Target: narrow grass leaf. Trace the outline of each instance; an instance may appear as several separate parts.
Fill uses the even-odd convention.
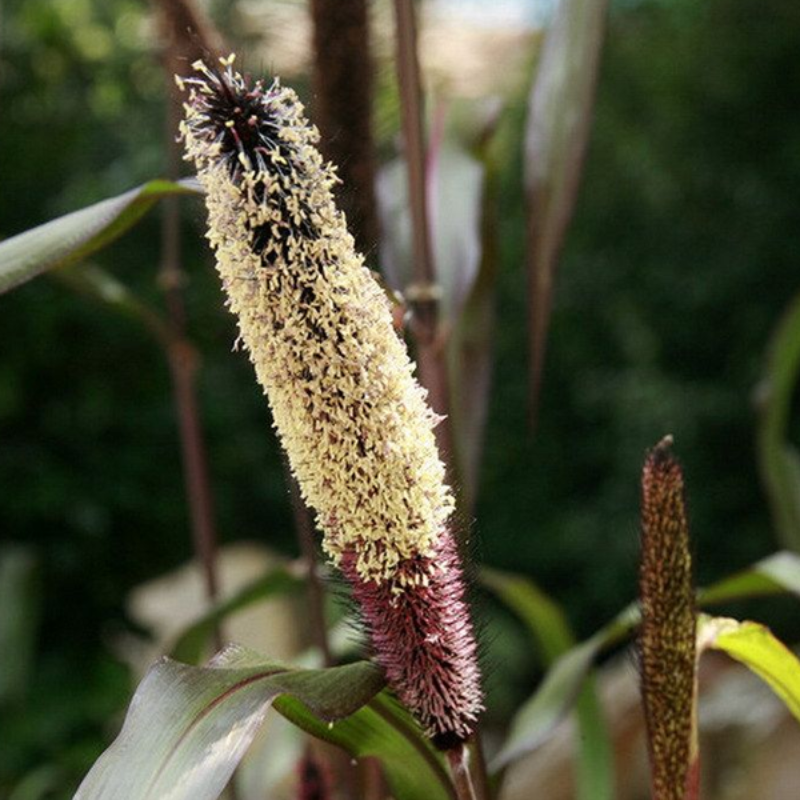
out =
[[[609,637],[619,634],[614,622],[592,639],[576,647],[573,634],[561,609],[530,580],[521,576],[484,569],[481,574],[482,582],[491,589],[521,618],[538,642],[546,664],[554,666],[530,704],[523,709],[514,721],[511,734],[493,766],[499,770],[519,756],[536,748],[570,709],[571,703],[575,701],[579,733],[577,772],[578,797],[582,800],[611,800],[615,795],[612,751],[607,729],[594,683],[589,674],[594,659]]]
[[[529,222],[528,261],[530,301],[531,408],[535,409],[542,372],[556,266],[564,238],[576,201],[584,153],[588,141],[601,46],[604,34],[608,0],[561,0],[544,43],[530,95],[526,136],[526,188],[529,201],[528,216]]]
[[[747,569],[719,581],[711,586],[699,591],[698,602],[705,606],[756,596],[790,593],[800,596],[800,555],[787,551],[781,551],[771,555]]]
[[[757,442],[758,459],[761,478],[767,493],[774,524],[779,537],[785,547],[795,552],[800,552],[800,468],[797,451],[788,442],[788,428],[791,412],[791,403],[800,368],[800,298],[797,298],[785,314],[771,340],[759,394],[759,420]]]
[[[162,197],[172,195],[195,194],[201,191],[195,180],[191,179],[178,182],[154,180],[132,190],[61,217],[0,242],[0,295],[50,269],[76,263],[110,243],[131,227]]]
[[[323,670],[302,670],[263,660],[260,656],[243,648],[229,647],[204,667],[189,666],[164,658],[151,668],[136,691],[120,735],[95,764],[75,794],[75,800],[213,800],[218,797],[259,728],[271,703],[281,694],[296,697],[318,718],[327,724],[350,715],[370,701],[385,684],[379,670],[367,661]]]

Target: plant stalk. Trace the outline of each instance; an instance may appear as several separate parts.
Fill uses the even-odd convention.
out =
[[[313,25],[313,117],[321,132],[320,149],[325,159],[335,164],[342,182],[336,191],[337,205],[345,214],[358,251],[364,254],[369,266],[375,266],[379,236],[379,225],[375,192],[375,162],[372,123],[373,66],[370,51],[368,0],[312,0],[310,7]]]
[[[174,400],[179,427],[185,486],[190,514],[193,549],[202,571],[207,599],[212,604],[217,600],[219,589],[216,567],[217,538],[214,507],[204,438],[197,401],[195,381],[198,359],[195,350],[186,337],[182,287],[184,279],[181,263],[179,203],[176,197],[167,197],[164,202],[162,218],[161,258],[158,280],[164,292],[168,318],[169,340],[167,356],[171,374]],[[168,177],[175,179],[179,176],[180,155],[175,136],[182,110],[174,93],[170,90],[165,117],[165,143]],[[178,64],[176,54],[169,43],[164,62],[169,84]],[[220,629],[216,626],[213,636],[215,648],[220,651],[224,643]]]
[[[476,787],[473,779],[470,761],[470,751],[464,744],[448,750],[446,754],[456,794],[457,800],[481,800],[481,796],[476,791]]]
[[[449,388],[443,341],[439,329],[440,288],[437,284],[430,233],[425,176],[426,150],[423,128],[423,104],[420,73],[417,51],[417,28],[413,0],[395,0],[397,54],[396,58],[401,100],[402,124],[412,226],[414,265],[414,283],[406,289],[406,296],[414,312],[414,318],[411,327],[416,340],[421,383],[428,389],[430,402],[435,412],[445,418],[436,429],[437,440],[442,457],[448,465],[448,471],[453,477],[453,460],[455,455],[449,413],[450,409]]]

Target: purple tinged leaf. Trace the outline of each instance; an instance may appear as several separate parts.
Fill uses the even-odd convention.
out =
[[[534,418],[542,374],[550,316],[555,272],[564,237],[574,209],[590,127],[596,82],[608,0],[562,0],[544,42],[529,100],[529,113],[526,137],[526,190],[528,198],[528,247],[531,380],[531,407]]]
[[[317,716],[330,722],[348,716],[368,702],[385,684],[377,667],[365,662],[324,670],[301,670],[266,661],[244,648],[230,646],[204,667],[193,667],[164,658],[153,666],[136,691],[120,735],[95,764],[78,790],[74,800],[157,800],[213,800],[221,793],[258,730],[273,699],[286,693],[299,699]]]

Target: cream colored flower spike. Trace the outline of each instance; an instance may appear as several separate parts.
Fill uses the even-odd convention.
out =
[[[426,403],[426,394],[415,379],[406,348],[394,331],[388,301],[355,250],[342,214],[335,207],[331,190],[337,178],[315,148],[319,133],[304,118],[296,93],[275,83],[268,87],[259,81],[250,85],[233,69],[231,56],[214,69],[196,62],[197,76],[178,81],[189,93],[181,130],[189,160],[194,161],[207,194],[210,239],[231,311],[238,317],[240,334],[271,405],[276,427],[307,503],[316,511],[326,551],[338,565],[346,552],[355,556],[355,569],[361,580],[390,581],[398,592],[409,582],[425,581],[424,573],[396,569],[401,562],[429,557],[454,507],[432,431],[438,420]]]

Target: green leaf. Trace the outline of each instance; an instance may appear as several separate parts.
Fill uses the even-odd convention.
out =
[[[524,704],[513,720],[509,736],[492,763],[492,770],[500,770],[516,759],[536,749],[549,737],[555,727],[580,696],[581,689],[594,661],[600,653],[626,639],[640,623],[640,614],[637,604],[632,603],[593,636],[559,656],[532,697]],[[800,557],[788,552],[779,552],[759,562],[747,570],[699,591],[698,600],[703,605],[749,597],[755,594],[789,592],[800,595]],[[532,583],[518,576],[505,576],[501,573],[485,570],[482,574],[482,581],[496,592],[534,629],[544,652],[554,652],[564,640],[559,625],[557,609]]]
[[[575,643],[564,614],[554,601],[542,592],[535,583],[526,577],[483,567],[480,574],[481,583],[492,591],[511,609],[517,614],[536,639],[541,649],[545,664],[550,664],[566,650],[572,647]]]
[[[763,625],[748,621],[740,622],[733,619],[701,615],[698,627],[698,652],[710,648],[722,651],[746,666],[768,684],[798,721],[800,721],[800,660]]]
[[[189,666],[164,658],[151,668],[137,689],[120,735],[94,765],[77,792],[74,800],[183,800],[212,800],[219,796],[261,724],[270,704],[280,695],[290,695],[300,700],[323,725],[349,716],[370,701],[385,686],[380,670],[368,662],[321,670],[296,669],[265,660],[245,648],[229,647],[204,667]]]
[[[76,263],[114,240],[136,223],[152,206],[157,200],[163,196],[200,193],[200,187],[194,179],[177,182],[154,180],[118,196],[79,210],[0,242],[0,295],[50,269]]]
[[[163,344],[168,345],[172,335],[167,323],[158,313],[139,298],[126,286],[111,274],[92,264],[64,266],[53,273],[54,277],[74,290],[102,303],[123,315],[141,323]]]
[[[757,443],[758,458],[761,478],[767,492],[773,519],[778,535],[785,546],[795,552],[800,552],[800,469],[797,452],[788,441],[788,429],[791,412],[791,403],[800,368],[800,296],[793,303],[781,321],[771,341],[759,394],[759,421]]]
[[[526,188],[529,200],[529,247],[527,258],[530,275],[530,336],[532,404],[535,408],[544,360],[546,340],[557,261],[576,201],[584,153],[587,145],[593,108],[594,92],[604,31],[608,0],[561,0],[544,42],[529,100],[526,140]]]
[[[536,749],[547,740],[556,726],[569,710],[579,694],[580,689],[601,646],[596,636],[569,651],[558,659],[534,694],[522,707],[512,721],[510,733],[502,748],[491,764],[492,771],[501,769],[520,757]]]
[[[768,557],[745,570],[722,580],[698,592],[698,602],[702,605],[709,605],[756,596],[776,594],[787,592],[800,596],[800,556],[787,551],[781,551]]]
[[[611,800],[615,796],[613,756],[607,728],[594,683],[588,674],[593,661],[603,644],[590,641],[576,648],[574,636],[561,609],[530,580],[521,576],[485,569],[481,573],[481,580],[518,614],[538,642],[547,665],[551,664],[566,653],[560,667],[551,671],[532,700],[515,719],[509,739],[494,764],[500,768],[533,749],[547,737],[569,708],[575,697],[579,732],[579,758],[577,766],[577,796],[583,800]]]
[[[229,598],[215,606],[185,629],[176,639],[169,652],[173,659],[187,663],[197,663],[202,656],[206,646],[210,641],[216,627],[228,617],[254,604],[268,599],[274,596],[296,591],[304,586],[304,580],[285,566],[281,566],[271,570],[265,575],[246,586]]]
[[[434,750],[411,717],[392,697],[387,691],[383,691],[353,715],[332,725],[324,724],[293,698],[284,696],[275,702],[275,709],[299,727],[318,738],[328,741],[341,747],[354,757],[375,757],[380,759],[393,794],[399,800],[450,800],[455,797],[441,754]]]
[[[492,769],[497,770],[538,747],[548,738],[557,724],[569,710],[576,699],[595,659],[602,651],[627,638],[640,622],[639,610],[635,604],[631,604],[589,639],[566,652],[557,659],[536,692],[522,707],[512,722],[511,733],[492,763]]]

